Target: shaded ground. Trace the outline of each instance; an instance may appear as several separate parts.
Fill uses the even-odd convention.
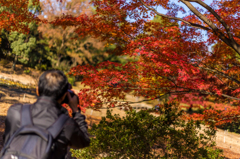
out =
[[[236,153],[226,148],[223,148],[218,146],[216,147],[222,149],[224,153],[223,153],[226,158],[224,159],[239,159],[240,157],[240,153]]]
[[[14,79],[16,81],[21,81],[23,83],[30,83],[34,84],[36,83],[39,76],[41,72],[42,71],[40,71],[30,68],[22,66],[24,65],[16,64],[14,72],[12,69],[11,71],[12,62],[8,62],[7,64],[1,64],[0,62],[0,75],[6,77]],[[23,72],[26,70],[30,70],[31,71],[27,74]]]
[[[216,137],[216,141],[217,145],[223,149],[224,147],[224,150],[229,150],[233,152],[239,153],[239,151],[240,153],[240,135],[235,133],[229,133],[229,132],[218,129],[218,131]],[[240,158],[240,156],[238,153],[238,156],[236,156],[236,157]]]

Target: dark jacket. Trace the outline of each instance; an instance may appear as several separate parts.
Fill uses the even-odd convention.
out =
[[[56,145],[54,151],[54,159],[64,159],[67,152],[67,147],[69,146],[73,148],[83,148],[89,146],[90,140],[87,131],[88,127],[85,121],[85,116],[80,113],[73,113],[73,118],[69,118],[66,122],[64,126],[62,131],[58,137],[55,143]],[[55,101],[50,98],[51,97],[41,96],[31,107],[32,116],[33,124],[38,126],[41,128],[47,128],[54,123],[59,116],[63,113],[68,114],[67,110]],[[9,108],[5,122],[5,131],[3,136],[4,144],[7,142],[10,137],[20,126],[20,120],[21,104],[15,104]]]

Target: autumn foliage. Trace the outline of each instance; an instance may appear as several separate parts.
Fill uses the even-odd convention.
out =
[[[28,9],[29,0],[23,0],[19,1],[13,0],[1,0],[0,3],[0,7],[1,5],[4,9],[7,8],[7,9],[1,12],[0,17],[0,29],[5,29],[9,31],[16,31],[28,33],[29,31],[29,30],[26,25],[26,23],[28,23],[32,21],[40,22],[40,21],[37,16],[32,13]],[[30,2],[35,5],[38,5],[40,1],[36,0],[31,0]]]
[[[126,93],[130,92],[137,96],[142,96],[150,100],[159,99],[170,94],[170,100],[177,100],[184,103],[199,105],[204,108],[203,115],[195,114],[190,117],[203,120],[207,122],[216,122],[220,124],[233,121],[238,119],[240,115],[239,107],[240,91],[239,69],[240,65],[239,58],[240,53],[239,16],[239,2],[232,0],[213,1],[211,5],[206,4],[203,0],[182,0],[178,1],[164,0],[93,0],[90,2],[96,9],[93,15],[82,14],[78,16],[70,15],[63,15],[50,22],[42,20],[46,23],[50,23],[57,26],[76,26],[75,32],[81,37],[90,36],[94,38],[98,38],[108,43],[108,45],[116,45],[116,48],[108,54],[129,55],[139,60],[122,65],[112,62],[103,62],[94,67],[89,65],[73,67],[69,74],[84,76],[82,83],[90,87],[81,91],[82,100],[81,106],[85,108],[90,106],[99,109],[106,103],[108,107],[123,106],[130,106],[124,101]],[[21,22],[28,20],[38,20],[33,18],[31,14],[23,9],[15,12],[24,13],[25,19],[15,19],[19,24],[19,28],[21,28]],[[149,19],[157,16],[161,16],[161,22],[155,22]],[[157,7],[162,7],[168,11],[164,14],[155,9]],[[14,5],[19,7],[21,3],[13,1]],[[216,103],[210,107],[209,101]],[[178,13],[182,13],[183,17],[179,18]],[[1,2],[1,5],[5,6],[8,4]],[[196,2],[200,7],[195,7]],[[7,26],[1,25],[2,29]],[[190,13],[186,10],[190,8]],[[207,38],[203,36],[207,33]],[[4,23],[3,19],[0,24]]]

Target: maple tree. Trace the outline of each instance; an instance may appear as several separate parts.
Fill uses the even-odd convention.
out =
[[[94,108],[100,108],[102,103],[107,103],[111,107],[117,106],[119,99],[124,99],[126,93],[132,92],[136,96],[144,96],[150,100],[160,98],[166,95],[171,95],[171,99],[176,99],[191,104],[195,103],[202,104],[206,109],[210,106],[206,103],[210,98],[218,103],[238,104],[239,98],[239,80],[238,76],[239,70],[239,27],[238,22],[239,6],[239,2],[235,1],[214,1],[210,6],[200,0],[181,0],[177,2],[166,0],[146,1],[148,0],[135,0],[129,1],[119,0],[109,1],[93,0],[92,2],[96,9],[96,14],[89,16],[80,16],[73,21],[79,26],[77,31],[80,36],[92,35],[117,46],[114,52],[120,55],[126,54],[135,57],[140,57],[140,60],[136,62],[130,62],[125,65],[121,65],[116,63],[106,62],[102,63],[95,67],[89,66],[84,67],[78,66],[71,70],[72,74],[84,76],[83,83],[91,87],[90,89],[82,91],[86,93],[85,100],[89,96],[96,94],[96,98],[100,104]],[[229,122],[238,118],[240,114],[237,107],[232,107],[228,104],[228,109],[224,110],[225,106],[222,104],[215,104],[212,109],[205,110],[202,115],[196,115],[191,117],[208,120],[212,118],[218,123]],[[164,19],[161,24],[147,20],[152,16],[160,16]],[[192,12],[181,18],[177,17],[178,12],[186,13],[185,8],[180,5],[183,4]],[[159,13],[155,8],[160,6],[167,10],[166,14]],[[204,42],[201,30],[207,31],[208,39]],[[116,88],[110,87],[110,83],[120,83]],[[192,3],[196,3],[206,10],[192,6]],[[213,44],[216,44],[210,52],[207,48]],[[92,100],[86,100],[85,105],[91,104]],[[60,24],[64,21],[62,19],[56,23]],[[133,19],[130,22],[126,17]],[[73,20],[69,16],[69,21]],[[175,22],[180,22],[177,26]],[[121,104],[128,104],[123,102]],[[221,110],[218,109],[219,105]]]
[[[83,108],[90,105],[96,109],[100,109],[105,102],[109,107],[120,106],[129,106],[129,103],[123,101],[126,94],[130,92],[137,96],[142,96],[149,100],[158,99],[170,94],[171,100],[177,100],[191,104],[195,103],[204,107],[209,108],[207,101],[211,100],[218,103],[228,104],[228,110],[221,110],[226,107],[222,104],[212,106],[213,109],[205,110],[202,115],[196,115],[191,117],[203,119],[207,121],[211,118],[217,123],[229,122],[233,120],[238,119],[240,115],[239,108],[230,106],[229,103],[233,105],[238,105],[240,100],[239,93],[239,56],[240,52],[239,39],[239,1],[229,0],[213,0],[212,5],[207,5],[204,1],[198,0],[179,0],[178,2],[169,0],[92,0],[91,3],[95,9],[95,13],[91,15],[83,14],[77,16],[65,15],[57,17],[52,21],[48,23],[58,26],[76,26],[75,32],[81,37],[89,36],[105,41],[110,45],[116,45],[115,49],[108,52],[117,55],[127,55],[140,59],[136,61],[129,62],[124,65],[109,61],[100,63],[96,66],[85,65],[72,68],[69,74],[84,76],[82,83],[91,87],[80,91],[81,104]],[[161,16],[162,20],[160,23],[149,20],[150,17]],[[165,15],[154,8],[163,7],[167,12]],[[207,40],[205,40],[202,31],[207,31]],[[178,13],[184,14],[183,18],[178,17]],[[207,48],[214,44],[212,51]],[[22,12],[27,15],[30,13],[19,10]],[[194,7],[194,3],[201,7]],[[185,11],[187,7],[191,12]],[[118,83],[115,87],[111,85]],[[44,19],[42,22],[47,23]]]
[[[20,1],[8,0],[1,0],[0,3],[0,28],[1,30],[12,31],[18,31],[21,33],[25,33],[30,31],[30,30],[26,24],[30,24],[29,23],[34,21],[38,23],[39,22],[40,22],[38,18],[31,12],[30,13],[29,8],[31,5],[31,10],[34,12],[37,8],[33,6],[38,6],[39,2],[38,0],[24,0]],[[6,41],[2,42],[2,40],[0,37],[0,42],[1,44],[4,43],[2,48],[6,48]],[[1,49],[0,54],[0,60],[4,55],[3,53]]]
[[[41,36],[37,31],[37,23],[39,23],[38,19],[36,16],[35,21],[31,20],[28,21],[23,19],[22,21],[17,21],[17,19],[13,19],[16,24],[15,25],[16,29],[15,27],[10,25],[6,28],[1,28],[1,51],[0,56],[6,58],[11,56],[13,59],[12,69],[14,70],[15,68],[15,64],[19,61],[20,61],[25,64],[32,65],[30,66],[36,65],[36,61],[42,61],[40,60],[43,55],[41,53],[44,49],[44,45],[42,41],[41,40]],[[28,12],[30,11],[32,13],[29,15],[35,14],[39,14],[40,8],[40,7],[37,2],[33,1],[34,0],[29,0],[27,4],[26,4]],[[0,13],[6,13],[6,11],[10,12],[11,13],[17,14],[19,14],[14,11],[14,6],[10,8],[5,6],[0,6]],[[16,5],[19,3],[15,4]],[[23,28],[20,27],[22,26]]]
[[[29,10],[29,5],[34,6],[38,6],[39,2],[39,0],[23,0],[19,1],[11,0],[1,0],[0,3],[0,9],[1,7],[0,14],[1,19],[0,22],[0,27],[1,31],[3,29],[10,31],[18,31],[22,33],[30,32],[29,31],[29,29],[27,25],[25,24],[27,24],[34,21],[36,22],[40,22],[40,21],[34,13]],[[31,9],[34,10],[34,7]]]

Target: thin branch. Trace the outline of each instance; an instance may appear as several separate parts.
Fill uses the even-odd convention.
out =
[[[238,84],[240,84],[240,81],[236,80],[238,79],[233,78],[230,76],[224,73],[217,70],[208,68],[202,67],[196,64],[193,64],[193,66],[198,67],[202,69],[210,71],[216,73],[225,77],[229,79],[230,79]]]
[[[158,73],[156,73],[157,75],[168,80],[174,84],[175,86],[176,88],[177,86],[177,84],[169,77],[162,76]]]
[[[127,34],[124,30],[121,30],[123,33],[131,38],[133,39],[131,40],[135,40],[137,38],[135,38],[131,35]]]
[[[224,42],[229,46],[232,47],[240,56],[240,46],[236,43],[235,43],[230,39],[223,34],[220,29],[217,28],[214,23],[205,16],[198,11],[188,0],[181,0],[181,2],[185,4],[195,15],[209,26],[214,32],[216,36],[217,36]]]
[[[199,0],[185,0],[191,2],[195,2],[207,9],[208,11],[214,15],[217,19],[224,27],[229,37],[232,41],[236,43],[233,38],[232,33],[231,35],[230,29],[229,27],[221,17],[210,7],[205,3],[203,1]]]
[[[227,118],[223,118],[219,121],[218,122],[226,120],[237,119],[235,118],[240,118],[240,116],[232,116],[234,117]]]
[[[212,30],[207,27],[205,27],[201,25],[187,21],[181,18],[173,17],[163,14],[160,13],[155,10],[157,9],[152,8],[147,5],[141,0],[139,0],[144,6],[150,10],[151,10],[156,14],[158,15],[166,18],[175,20],[184,22],[184,23],[189,25],[193,27],[203,29],[209,31],[207,30]]]
[[[232,36],[240,39],[240,36],[236,36],[234,35]]]
[[[167,93],[161,96],[159,96],[153,99],[149,99],[143,100],[136,102],[121,101],[111,101],[114,102],[118,102],[132,104],[140,103],[148,101],[151,101],[156,99],[160,99],[169,94],[171,93]],[[105,103],[101,103],[103,104],[112,103],[110,102],[103,102]],[[98,108],[101,109],[110,109],[108,107],[106,108]],[[116,106],[113,108],[119,107],[123,107],[121,106]]]
[[[195,90],[198,92],[203,94],[210,95],[218,96],[218,94],[210,92],[205,91],[201,91]],[[240,102],[240,98],[233,97],[225,94],[220,94],[224,97],[229,98],[235,100],[239,100]]]
[[[215,93],[204,91],[190,89],[187,91],[178,91],[165,93],[164,95],[158,96],[156,98],[152,99],[147,99],[136,102],[120,101],[111,101],[114,102],[118,102],[132,104],[140,103],[148,101],[151,101],[156,99],[160,99],[168,95],[180,94],[193,93],[194,93],[194,92],[203,94],[210,95],[219,96]],[[239,100],[240,102],[240,98],[233,97],[225,94],[220,94],[224,97],[229,98],[235,100]],[[107,107],[102,108],[104,107],[98,109],[110,109]],[[101,103],[103,104],[112,103],[110,102],[103,102],[105,103]],[[113,108],[121,107],[123,106],[116,106]],[[89,108],[91,108],[90,106]]]
[[[225,94],[222,94],[223,97],[229,98],[235,100],[239,100],[240,102],[240,98],[233,97]],[[216,94],[215,93],[215,95],[216,95]]]
[[[239,65],[235,63],[230,63],[236,67],[240,67],[240,65]],[[232,67],[229,67],[230,70]]]

